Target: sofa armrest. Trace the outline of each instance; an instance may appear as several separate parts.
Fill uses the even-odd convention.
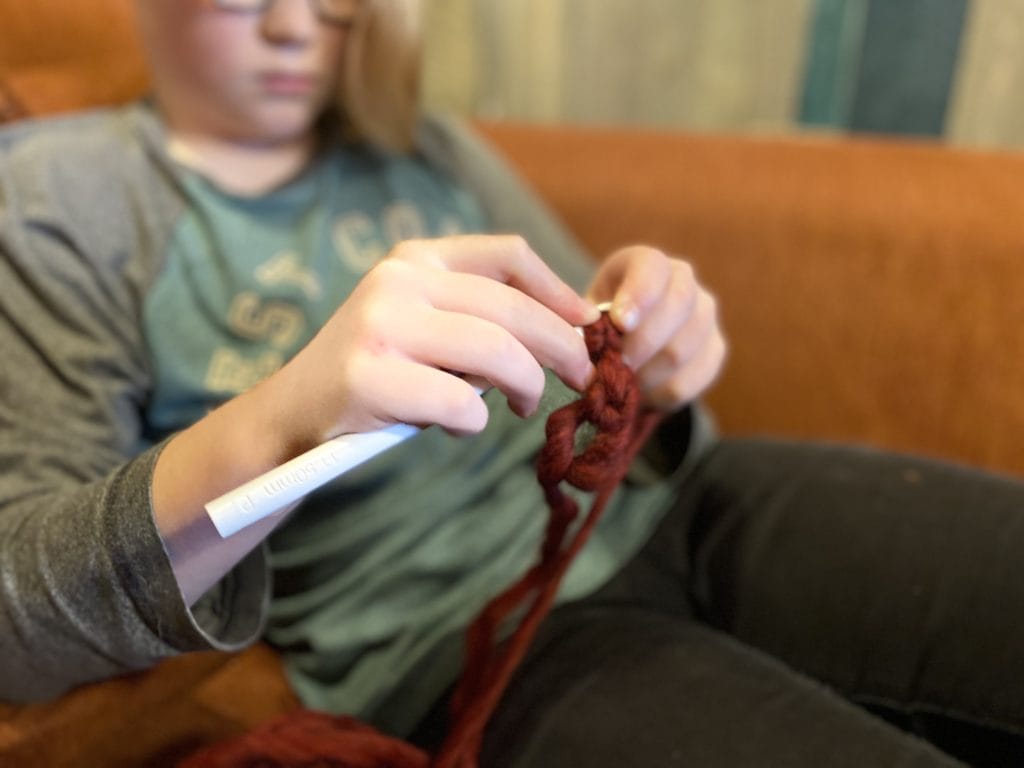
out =
[[[171,659],[151,670],[81,687],[52,702],[22,706],[0,705],[0,765],[65,767],[92,766],[143,766],[172,765],[201,746],[247,731],[268,718],[300,706],[285,679],[279,657],[267,646],[260,644],[240,654],[195,653]]]
[[[718,297],[732,352],[725,373],[708,398],[724,432],[859,442],[1018,473],[1024,469],[1024,300],[1024,154],[972,152],[922,143],[810,138],[766,139],[483,123],[480,128],[549,202],[593,253],[602,255],[621,245],[644,241],[688,257]]]

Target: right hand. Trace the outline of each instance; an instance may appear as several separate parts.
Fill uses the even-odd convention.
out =
[[[502,391],[514,412],[524,417],[536,410],[544,387],[544,367],[550,368],[568,385],[581,391],[593,371],[584,342],[573,326],[595,322],[599,312],[557,277],[521,237],[474,235],[402,242],[364,278],[309,344],[274,376],[275,407],[294,444],[314,445],[341,434],[371,431],[396,422],[424,425],[436,424],[455,434],[476,433],[485,427],[489,412],[469,381],[481,381]]]

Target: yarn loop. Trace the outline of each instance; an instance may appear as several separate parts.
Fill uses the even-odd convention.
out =
[[[451,699],[448,735],[433,759],[414,745],[386,735],[350,717],[300,710],[282,715],[242,737],[209,747],[184,761],[178,768],[476,768],[484,729],[545,615],[549,612],[565,572],[586,541],[634,457],[660,419],[657,415],[643,410],[634,374],[622,359],[622,336],[606,315],[583,331],[596,373],[581,398],[551,413],[546,424],[546,441],[537,459],[537,475],[549,508],[549,518],[538,561],[522,577],[487,604],[466,632],[466,658],[462,675]],[[595,495],[584,521],[571,530],[579,517],[578,503],[562,487],[563,482]],[[578,431],[586,424],[593,431],[582,450],[577,452]],[[504,639],[506,622],[520,616],[516,629]]]

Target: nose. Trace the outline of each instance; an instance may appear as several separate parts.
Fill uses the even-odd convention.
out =
[[[312,41],[319,21],[310,0],[274,0],[262,15],[261,32],[267,41],[281,45],[302,46]]]

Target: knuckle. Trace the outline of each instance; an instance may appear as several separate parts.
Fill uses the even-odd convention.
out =
[[[389,346],[388,337],[386,332],[392,313],[385,302],[370,302],[364,311],[357,338],[360,347],[375,356],[380,356]]]
[[[388,296],[403,295],[409,297],[421,290],[426,277],[421,266],[405,260],[385,260],[376,265],[363,279],[365,286],[364,290],[368,290],[376,296]]]
[[[401,241],[392,248],[388,258],[383,263],[393,262],[397,266],[427,262],[433,253],[433,246],[432,241],[422,238],[410,238]]]
[[[686,363],[689,358],[691,353],[689,344],[684,336],[677,336],[672,342],[664,347],[661,353],[665,361],[673,368],[677,368]]]
[[[691,401],[696,396],[698,388],[689,376],[680,374],[674,377],[667,382],[664,389],[666,397],[673,404],[681,404]]]
[[[444,406],[444,414],[445,418],[456,422],[460,422],[464,421],[467,413],[471,410],[472,406],[470,402],[470,392],[464,386],[456,385],[445,399]]]
[[[653,246],[647,245],[638,245],[634,247],[633,251],[638,257],[654,261],[660,261],[665,260],[669,257],[663,251]]]
[[[535,407],[540,401],[546,385],[546,378],[542,367],[531,358],[524,361],[517,371],[516,387],[519,397],[525,401],[531,408]]]
[[[575,348],[577,350],[572,358],[572,362],[575,369],[581,372],[587,371],[591,365],[590,353],[585,345],[580,345]]]
[[[697,282],[696,273],[694,268],[691,263],[683,259],[672,259],[673,268],[679,281],[691,289]]]
[[[624,258],[633,262],[647,274],[652,276],[656,274],[667,276],[670,268],[669,259],[664,252],[651,246],[639,245],[624,251]]]
[[[393,319],[395,315],[394,307],[395,303],[379,295],[371,295],[362,300],[348,317],[341,331],[344,337],[338,340],[344,349],[349,350],[349,356],[354,362],[362,355],[369,355],[369,360],[378,359],[392,349],[397,333]]]
[[[338,374],[338,382],[342,395],[342,400],[351,406],[358,407],[367,401],[372,393],[368,391],[370,382],[375,381],[376,373],[374,369],[375,358],[371,355],[355,354],[341,368]]]
[[[500,327],[495,327],[491,333],[492,338],[488,345],[490,349],[492,360],[514,360],[521,365],[525,354],[527,354],[519,341],[508,331]]]
[[[694,309],[694,325],[705,336],[711,333],[717,326],[717,307],[714,299],[708,294],[702,292],[698,297]]]
[[[389,254],[388,258],[383,261],[382,264],[391,263],[408,259],[416,250],[416,241],[412,240],[403,240],[393,246]]]
[[[683,279],[675,279],[670,281],[667,290],[667,300],[674,306],[678,306],[689,307],[694,300],[693,283]]]
[[[543,395],[546,383],[546,378],[543,369],[535,363],[529,366],[527,377],[525,395],[535,406],[540,400]]]
[[[709,319],[717,323],[719,312],[719,303],[717,297],[708,291],[704,290],[701,293],[701,305],[702,310]]]
[[[403,255],[412,255],[417,254],[427,245],[427,241],[421,238],[408,238],[399,242],[396,247]]]
[[[393,284],[397,280],[398,280],[405,270],[404,265],[398,260],[385,259],[380,262],[370,269],[363,278],[362,283],[367,289],[375,292]]]
[[[488,235],[481,243],[487,248],[499,254],[512,263],[520,263],[531,256],[533,252],[524,236],[513,233],[511,234],[504,234]]]
[[[713,350],[716,363],[716,371],[720,369],[723,363],[727,360],[730,353],[730,345],[722,334],[717,333],[713,342]]]
[[[503,236],[508,249],[515,254],[524,256],[532,252],[532,251],[525,237],[519,234],[512,234]]]
[[[452,390],[441,405],[441,417],[442,423],[451,425],[461,431],[472,433],[477,433],[483,430],[487,422],[487,410],[479,396],[474,392],[470,386],[460,382]]]
[[[642,333],[634,333],[628,340],[624,352],[630,364],[637,368],[642,366],[654,357],[664,350],[657,349],[655,342],[650,338],[648,334]]]

